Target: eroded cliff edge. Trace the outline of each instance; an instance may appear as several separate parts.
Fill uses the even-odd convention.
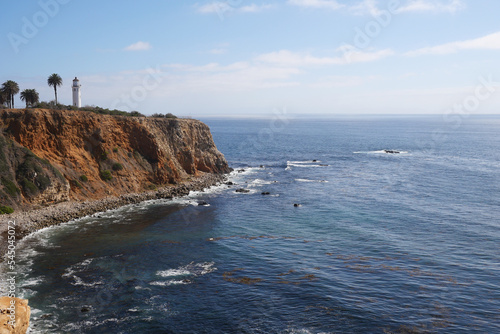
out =
[[[190,119],[173,119],[100,115],[82,111],[68,111],[37,109],[21,110],[0,110],[0,202],[17,210],[26,210],[70,200],[95,200],[132,193],[138,193],[188,181],[206,173],[221,174],[231,171],[224,157],[217,149],[208,126],[199,121]]]

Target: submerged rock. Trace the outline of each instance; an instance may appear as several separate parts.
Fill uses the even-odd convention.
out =
[[[299,207],[303,205],[296,203],[295,204],[294,202],[294,207]]]
[[[265,195],[270,195],[270,192],[263,192],[260,194]]]
[[[385,153],[390,154],[398,154],[402,152],[395,150],[394,150],[384,150]]]
[[[242,188],[238,188],[240,189],[236,189],[235,192],[240,193],[249,193],[250,191],[250,190]]]

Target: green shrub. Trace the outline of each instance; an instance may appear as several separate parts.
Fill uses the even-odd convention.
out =
[[[151,115],[151,117],[156,118],[174,118],[174,119],[178,117],[176,116],[171,113],[164,114],[160,113],[155,113]]]
[[[119,147],[115,147],[114,149],[113,147],[113,152],[116,153],[117,153],[119,149],[117,148]]]
[[[122,164],[118,163],[114,163],[112,166],[113,171],[119,171],[124,169],[122,168],[124,168]]]
[[[105,181],[109,181],[113,178],[110,171],[108,170],[101,170],[100,173],[100,177]]]
[[[82,175],[79,177],[80,181],[84,182],[88,182],[88,179],[86,175]]]
[[[82,185],[80,184],[78,180],[73,180],[71,181],[72,185],[76,186],[76,187],[81,189],[82,187]]]
[[[43,191],[44,190],[48,188],[51,184],[51,183],[50,179],[46,176],[42,174],[39,174],[35,179],[39,189]]]
[[[20,193],[20,189],[11,181],[2,177],[1,181],[3,186],[4,186],[7,193],[11,196],[15,196]]]
[[[14,209],[8,206],[0,206],[0,214],[10,214],[14,212]]]
[[[26,194],[30,195],[28,196],[33,196],[37,194],[38,192],[38,187],[33,183],[25,178],[20,182],[20,183],[22,187]]]
[[[108,159],[108,151],[107,153],[106,151],[102,153],[101,156],[101,160],[102,160],[104,161]]]

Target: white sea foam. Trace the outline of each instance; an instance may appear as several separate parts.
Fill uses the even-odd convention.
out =
[[[275,183],[272,181],[268,181],[260,179],[256,179],[252,181],[251,181],[249,185],[250,186],[254,186],[267,185]]]
[[[304,161],[287,161],[287,164],[308,164],[317,163],[321,163],[321,161],[319,160],[308,160]]]
[[[330,181],[324,180],[318,180],[302,179],[295,179],[295,181],[300,182],[304,182],[321,183],[327,183]]]
[[[297,164],[289,163],[287,168],[290,167],[308,168],[326,167],[328,167],[328,165],[320,164]]]
[[[148,284],[155,286],[166,286],[177,285],[188,284],[192,283],[191,281],[187,280],[170,280],[166,281],[154,281]]]
[[[20,286],[20,287],[24,288],[28,287],[32,287],[38,285],[44,281],[44,277],[34,277],[21,281]]]
[[[156,275],[165,278],[174,278],[174,279],[163,281],[154,281],[148,284],[159,286],[168,286],[178,284],[188,284],[193,282],[187,277],[193,277],[202,276],[217,270],[214,262],[209,262],[195,263],[193,262],[186,265],[177,268],[164,270],[156,272]],[[186,277],[180,281],[179,277]]]
[[[90,258],[83,261],[68,267],[62,275],[62,277],[65,277],[73,280],[72,285],[79,286],[85,286],[90,287],[92,286],[104,284],[104,281],[85,282],[82,278],[77,275],[76,274],[83,271],[92,263],[94,259]]]
[[[408,154],[408,151],[395,150],[391,150],[391,151],[400,152],[398,153],[389,153],[385,151],[387,150],[377,150],[375,151],[357,151],[352,153],[357,154],[384,154],[393,155],[404,154]]]
[[[169,270],[159,271],[155,275],[167,278],[165,277],[170,277],[181,276],[190,275],[191,273],[190,271],[183,269],[167,269]]]

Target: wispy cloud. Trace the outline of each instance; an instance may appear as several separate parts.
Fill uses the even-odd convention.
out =
[[[412,12],[417,12],[450,13],[452,14],[458,11],[465,9],[466,6],[463,0],[451,0],[446,2],[433,0],[412,0],[398,8],[397,13]]]
[[[272,9],[274,6],[270,4],[257,5],[257,4],[252,3],[252,4],[245,6],[239,8],[238,11],[245,13],[253,13],[260,12],[265,10]]]
[[[273,64],[279,66],[294,66],[298,67],[309,66],[338,65],[343,65],[355,63],[368,62],[374,61],[385,58],[394,54],[392,50],[388,49],[377,51],[372,51],[366,52],[353,49],[344,49],[341,55],[333,57],[319,57],[313,56],[308,53],[300,53],[287,50],[282,50],[261,55],[255,58],[258,61]],[[341,51],[340,49],[336,51]]]
[[[139,41],[135,43],[128,46],[124,48],[124,50],[129,51],[139,51],[150,50],[152,47],[150,43],[148,42]]]
[[[379,16],[386,7],[379,7],[384,6],[384,2],[376,0],[363,0],[356,3],[347,5],[339,3],[337,0],[287,0],[287,4],[301,7],[317,9],[326,9],[335,10],[344,9],[355,15],[364,15]],[[401,3],[394,13],[422,12],[443,13],[452,13],[462,10],[466,7],[463,0],[405,0],[407,1],[401,1]]]
[[[231,1],[216,1],[203,5],[197,5],[195,6],[198,12],[205,14],[210,14],[214,13],[218,14],[230,12],[249,13],[255,13],[270,9],[274,7],[273,5],[269,4],[263,4],[259,5],[254,3],[247,5],[239,7],[235,5],[233,5]]]
[[[500,32],[496,32],[479,38],[462,41],[457,41],[436,46],[423,48],[413,51],[406,53],[406,55],[411,56],[416,56],[433,54],[442,55],[456,53],[463,50],[500,50]]]
[[[368,14],[372,16],[379,16],[382,12],[382,10],[378,8],[378,4],[376,0],[365,0],[363,1],[350,7],[349,6],[349,11],[356,15],[364,15]]]
[[[327,9],[336,10],[345,7],[345,5],[339,3],[335,0],[288,0],[287,2],[288,4],[303,7],[310,8],[323,9]]]

